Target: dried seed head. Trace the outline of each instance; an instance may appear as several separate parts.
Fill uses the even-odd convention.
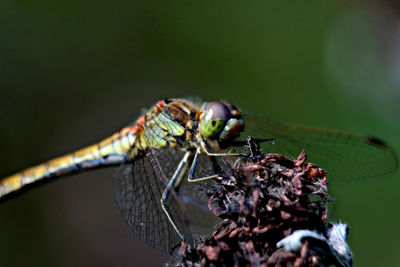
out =
[[[288,266],[317,266],[333,264],[338,264],[332,258],[327,232],[326,222],[327,214],[326,205],[328,198],[326,171],[313,164],[306,162],[306,152],[302,151],[298,158],[293,160],[278,154],[269,154],[258,157],[249,157],[252,159],[233,165],[233,177],[217,179],[219,189],[209,198],[209,208],[213,214],[225,219],[210,238],[206,239],[195,248],[182,244],[182,256],[178,265],[182,266],[205,265],[213,265],[240,266],[244,265],[271,266],[277,265]],[[277,243],[301,228],[311,235],[299,241],[299,250],[289,250],[277,247]],[[328,248],[321,249],[321,245],[316,240],[326,243]],[[259,151],[250,151],[250,155],[260,155]],[[258,149],[257,145],[253,146],[249,145],[250,149]]]

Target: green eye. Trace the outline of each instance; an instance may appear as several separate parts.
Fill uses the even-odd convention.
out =
[[[230,117],[230,113],[227,107],[223,103],[219,102],[213,102],[207,106],[201,116],[200,125],[200,131],[204,138],[216,139],[222,131]]]
[[[226,123],[226,120],[211,120],[203,119],[201,124],[200,127],[201,135],[202,133],[203,137],[212,139],[218,136],[223,129]]]

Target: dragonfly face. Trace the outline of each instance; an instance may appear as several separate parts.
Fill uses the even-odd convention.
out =
[[[221,146],[228,146],[230,142],[239,137],[244,128],[244,124],[242,119],[241,114],[237,108],[231,104],[227,102],[213,102],[211,103],[205,103],[200,111],[199,120],[199,128],[201,135],[205,138],[213,140],[214,139],[218,140]]]

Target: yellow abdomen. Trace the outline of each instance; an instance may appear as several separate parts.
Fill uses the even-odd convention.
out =
[[[119,132],[95,144],[66,155],[59,157],[4,178],[0,182],[0,199],[5,196],[26,186],[45,179],[58,177],[85,169],[88,169],[116,164],[121,164],[126,158],[129,150],[134,146],[136,138],[137,127],[126,127]]]

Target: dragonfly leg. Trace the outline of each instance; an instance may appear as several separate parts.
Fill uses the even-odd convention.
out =
[[[220,175],[217,174],[203,177],[198,178],[194,178],[194,172],[196,168],[197,164],[198,158],[201,152],[200,148],[199,147],[196,151],[191,167],[190,172],[189,170],[188,181],[191,182],[195,182],[202,181],[210,179],[216,178]],[[228,155],[232,155],[236,156],[236,154],[225,154]],[[211,156],[213,156],[212,153]]]
[[[246,156],[245,154],[237,153],[213,153],[208,151],[207,148],[207,147],[204,141],[202,139],[200,142],[201,146],[201,150],[206,154],[209,156]]]
[[[192,153],[191,151],[187,151],[176,169],[174,174],[170,180],[162,195],[160,202],[161,202],[161,206],[165,214],[173,227],[179,236],[182,240],[183,241],[185,240],[184,236],[179,229],[173,220],[166,207],[166,203],[169,196],[172,191],[176,185],[176,184],[180,182],[185,169],[187,166],[189,161],[189,157],[190,157]]]
[[[235,156],[240,157],[238,156],[248,157],[248,155],[240,153],[213,153],[208,151],[205,142],[202,140],[200,140],[201,148],[199,146],[197,149],[191,167],[188,177],[188,181],[191,182],[195,182],[202,181],[219,177],[220,175],[217,174],[198,178],[194,178],[194,172],[196,168],[197,164],[198,158],[201,152],[202,151],[209,156]],[[256,142],[262,142],[271,141],[275,144],[275,138],[268,138],[266,139],[256,140]],[[250,141],[248,141],[249,145],[250,147]],[[258,146],[258,143],[254,143],[257,144]]]

